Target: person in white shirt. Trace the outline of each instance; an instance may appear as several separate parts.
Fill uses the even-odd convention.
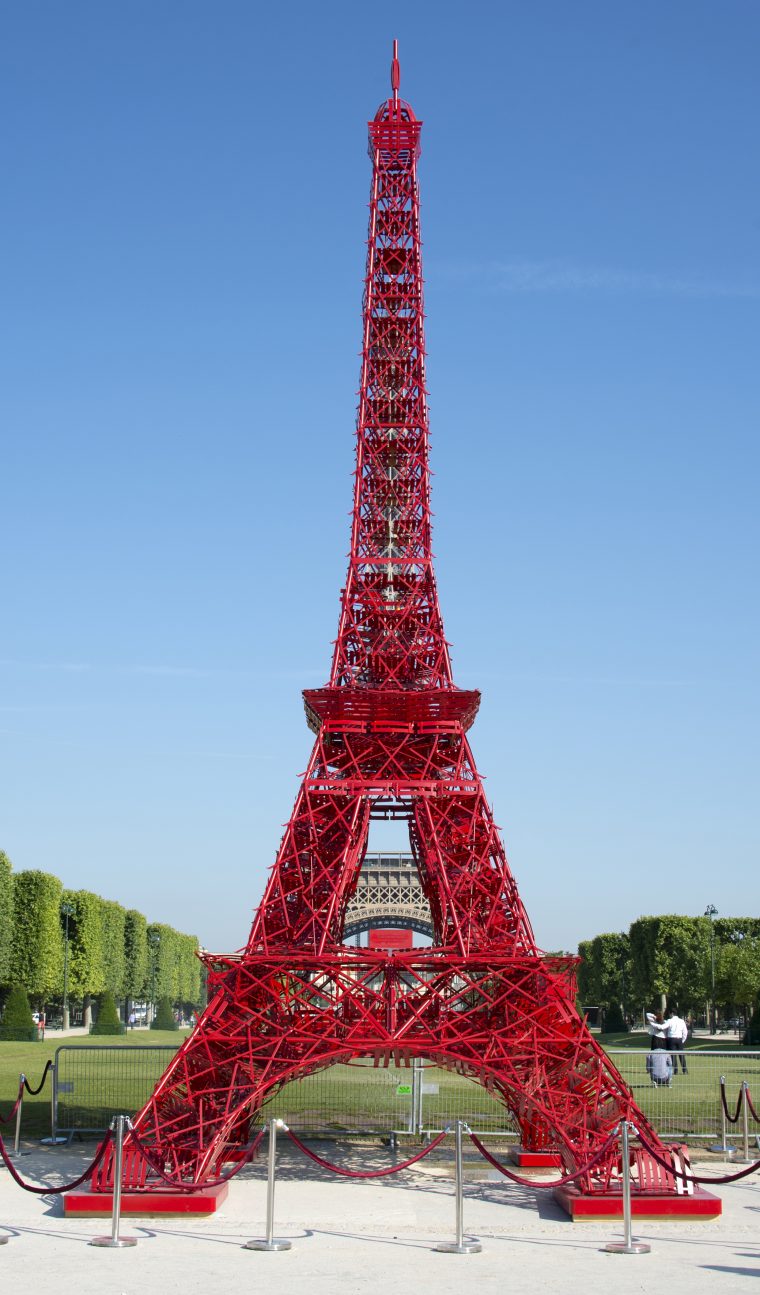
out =
[[[678,1074],[678,1060],[680,1056],[682,1074],[688,1074],[684,1048],[685,1043],[688,1038],[688,1028],[685,1021],[673,1010],[668,1019],[664,1022],[667,1048],[672,1055],[673,1074]]]

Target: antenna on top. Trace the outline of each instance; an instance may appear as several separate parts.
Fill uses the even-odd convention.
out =
[[[393,45],[393,55],[391,67],[391,87],[393,91],[393,96],[394,104],[398,104],[398,94],[400,83],[400,66],[398,58],[398,41],[394,38]]]

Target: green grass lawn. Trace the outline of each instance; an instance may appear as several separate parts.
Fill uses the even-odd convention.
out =
[[[711,1134],[718,1135],[720,1130],[720,1075],[725,1076],[727,1102],[730,1110],[734,1109],[743,1079],[747,1080],[752,1093],[760,1092],[760,1059],[757,1052],[737,1046],[729,1047],[692,1047],[685,1050],[688,1074],[674,1073],[670,1087],[657,1087],[652,1084],[646,1070],[646,1051],[645,1036],[633,1036],[644,1042],[640,1050],[629,1047],[609,1046],[612,1061],[631,1090],[636,1103],[661,1134],[673,1137]],[[750,1133],[760,1131],[760,1127],[750,1120]]]
[[[623,1033],[601,1034],[593,1035],[606,1051],[622,1048],[648,1049],[650,1037],[648,1033],[642,1032],[634,1033],[627,1032]],[[691,1050],[721,1052],[726,1051],[752,1051],[752,1049],[745,1049],[735,1034],[725,1035],[725,1040],[718,1041],[697,1036],[688,1041],[686,1049]]]
[[[727,1101],[733,1110],[743,1080],[748,1080],[752,1092],[760,1094],[760,1059],[734,1047],[725,1058],[696,1048],[686,1053],[688,1073],[675,1076],[670,1087],[653,1086],[646,1069],[646,1051],[639,1036],[639,1048],[614,1052],[611,1059],[631,1091],[638,1106],[662,1136],[677,1138],[695,1136],[715,1138],[720,1128],[720,1075],[725,1074]],[[411,1098],[397,1088],[411,1084],[410,1070],[376,1070],[369,1066],[337,1066],[286,1086],[268,1105],[266,1114],[279,1115],[296,1126],[338,1130],[407,1129]],[[501,1102],[473,1081],[432,1067],[425,1069],[423,1079],[434,1091],[423,1096],[423,1127],[436,1130],[461,1117],[477,1131],[504,1132],[515,1128]],[[752,1134],[760,1129],[752,1120],[749,1127]]]
[[[59,1129],[104,1129],[115,1111],[133,1112],[141,1108],[186,1032],[136,1031],[106,1040],[77,1035],[66,1039],[59,1072]],[[716,1135],[720,1126],[719,1075],[726,1074],[728,1103],[732,1110],[743,1078],[749,1081],[752,1093],[760,1095],[760,1059],[734,1042],[687,1047],[688,1075],[678,1075],[670,1088],[653,1087],[646,1072],[647,1034],[604,1035],[599,1039],[631,1089],[638,1106],[664,1136]],[[411,1069],[354,1064],[332,1066],[288,1085],[265,1106],[265,1117],[279,1115],[303,1130],[359,1131],[406,1130],[409,1124]],[[514,1128],[502,1104],[477,1083],[434,1067],[424,1068],[423,1126],[434,1130],[462,1117],[478,1131],[505,1132]],[[55,1038],[42,1043],[0,1043],[0,1114],[7,1115],[16,1097],[19,1071],[25,1071],[33,1087],[39,1080],[47,1057],[53,1057],[62,1040]],[[25,1137],[40,1137],[50,1133],[50,1081],[39,1096],[25,1098],[22,1131]],[[13,1136],[12,1126],[1,1126],[6,1142]],[[137,1053],[134,1049],[147,1046],[161,1050]],[[88,1046],[97,1045],[97,1051],[85,1052]]]

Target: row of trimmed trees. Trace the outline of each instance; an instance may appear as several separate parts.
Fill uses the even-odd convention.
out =
[[[22,986],[33,1005],[41,1009],[47,1004],[62,1002],[65,972],[69,1000],[84,1004],[85,1023],[89,1023],[91,1001],[107,993],[125,1005],[135,1001],[166,999],[189,1012],[200,1004],[202,997],[202,967],[196,956],[198,939],[160,923],[149,924],[143,914],[86,890],[67,890],[57,876],[41,871],[14,872],[8,856],[0,850],[0,986],[5,991],[12,985]]]
[[[760,918],[717,918],[666,915],[638,918],[626,932],[600,934],[579,944],[578,990],[581,1003],[598,1005],[609,1013],[617,1010],[640,1017],[642,1010],[653,1010],[662,1004],[677,1005],[681,1014],[707,1015],[707,1005],[715,1001],[720,1018],[749,1017],[756,1008],[760,991]]]

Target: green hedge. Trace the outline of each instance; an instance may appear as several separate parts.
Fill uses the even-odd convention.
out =
[[[151,1029],[160,1030],[178,1030],[178,1025],[173,1012],[171,999],[167,996],[162,996],[158,1002],[156,1016],[154,1020],[151,1024]]]
[[[29,1002],[25,991],[22,986],[15,985],[11,988],[0,1023],[0,1040],[7,1041],[21,1042],[36,1041],[38,1037],[38,1030],[33,1020]]]
[[[195,936],[184,934],[163,923],[149,926],[145,917],[135,909],[125,910],[120,904],[85,890],[64,889],[60,880],[52,874],[34,870],[13,873],[10,858],[0,849],[0,990],[13,985],[22,985],[35,1007],[63,998],[64,950],[68,931],[67,979],[69,1001],[80,1002],[109,992],[114,999],[136,1001],[165,996],[185,1011],[199,1007],[202,999],[201,966],[196,956],[198,941]],[[69,909],[68,916],[61,912],[62,903]]]
[[[100,1002],[97,1021],[90,1028],[90,1034],[97,1036],[119,1035],[126,1032],[126,1028],[121,1021],[116,1006],[113,995],[108,991],[102,995]]]

